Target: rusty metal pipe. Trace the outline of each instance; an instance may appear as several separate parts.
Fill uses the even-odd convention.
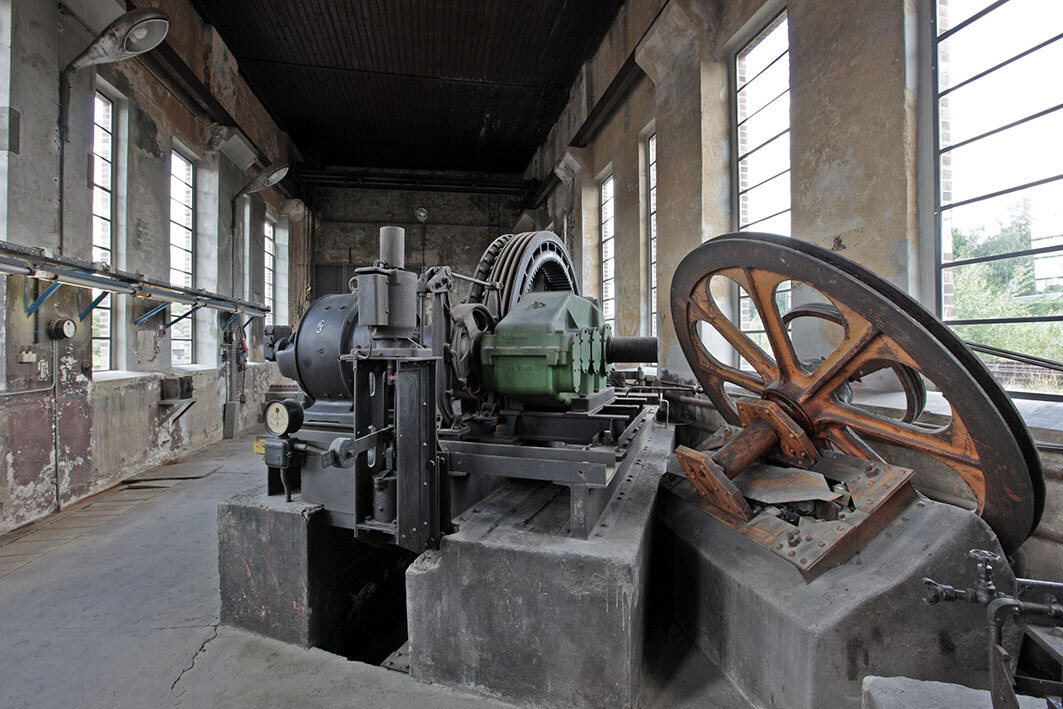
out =
[[[763,420],[756,420],[749,426],[745,428],[733,439],[712,455],[713,460],[721,467],[728,478],[732,479],[757,460],[779,441],[779,436],[769,423]]]

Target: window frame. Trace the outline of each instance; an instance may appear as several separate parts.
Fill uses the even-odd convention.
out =
[[[97,261],[97,250],[106,251],[106,263],[112,267],[116,266],[117,161],[117,118],[118,104],[113,98],[97,88],[94,90],[92,122],[93,126],[92,151],[92,206],[90,212],[92,223],[90,242],[93,263]],[[94,372],[114,370],[115,364],[115,313],[113,293],[92,289],[90,293],[96,305],[92,308],[90,329],[92,352],[92,368]],[[95,138],[97,128],[104,130],[110,137],[110,147],[106,158],[98,153]],[[104,247],[96,242],[96,219],[106,220],[108,225],[108,245]],[[108,215],[105,217],[96,213],[96,189],[107,191],[108,197]],[[95,355],[95,344],[98,340],[106,342],[107,363],[97,362]],[[99,183],[99,160],[106,160],[110,167],[108,185]],[[99,122],[98,107],[100,101],[105,102],[110,110],[109,125],[105,126]],[[107,313],[108,327],[106,336],[97,335],[97,323],[103,312]],[[102,299],[95,301],[102,295]]]
[[[657,152],[657,136],[655,130],[645,138],[646,160],[647,239],[647,264],[648,272],[647,289],[649,320],[649,334],[652,338],[657,336],[657,275],[656,271],[657,257],[657,184],[656,158]]]
[[[604,316],[606,312],[606,301],[611,301],[613,305],[613,317],[605,316],[604,320],[605,324],[611,326],[614,336],[616,332],[617,311],[616,306],[616,272],[615,268],[616,254],[616,233],[615,229],[616,219],[616,198],[614,174],[610,171],[599,182],[598,188],[599,218],[599,258],[601,270],[600,284],[601,292],[601,305]],[[613,262],[613,274],[610,278],[606,278],[605,271],[606,260],[605,255],[606,240],[612,242],[613,254],[609,261]],[[606,283],[612,284],[612,298],[606,298]],[[612,208],[611,215],[607,220],[605,214],[607,201]],[[605,238],[605,233],[607,221],[611,229],[609,238]],[[609,185],[610,195],[608,201],[605,197],[607,184]]]
[[[170,174],[171,181],[176,178],[189,187],[191,198],[189,205],[182,205],[190,210],[190,249],[179,246],[177,248],[190,253],[190,271],[186,272],[175,268],[172,261],[169,265],[170,281],[173,285],[173,274],[174,270],[188,274],[192,289],[196,282],[197,217],[196,212],[197,193],[196,195],[197,169],[196,159],[176,146],[171,147]],[[196,330],[194,313],[183,318],[188,322],[189,338],[178,338],[174,336],[173,326],[170,327],[171,351],[171,366],[188,366],[196,363]],[[191,185],[174,174],[174,157],[178,157],[189,165],[191,177]],[[177,363],[173,361],[174,342],[188,342],[189,361]],[[179,317],[191,309],[192,305],[181,305],[171,304],[170,315]],[[175,221],[173,215],[172,202],[177,201],[173,193],[172,182],[169,196],[171,201],[168,225],[176,225],[185,228],[183,224]],[[171,250],[175,245],[171,236],[168,240]],[[181,310],[175,313],[175,306]]]
[[[729,134],[732,159],[730,168],[732,205],[731,224],[734,232],[745,231],[785,214],[792,215],[792,190],[788,196],[786,209],[742,225],[742,197],[750,191],[792,171],[792,159],[787,156],[787,169],[747,187],[741,185],[741,160],[790,133],[792,129],[792,119],[788,116],[785,130],[740,153],[740,127],[762,110],[785,96],[792,95],[792,83],[790,79],[790,51],[788,15],[787,7],[784,3],[753,31],[747,40],[738,45],[730,54],[728,65],[730,127]],[[788,67],[787,76],[787,89],[741,120],[739,108],[741,90],[761,76],[784,57]],[[786,49],[773,59],[752,77],[748,78],[739,86],[739,61],[743,54],[752,48],[772,31],[777,29],[781,19],[787,23]],[[759,346],[770,349],[766,342],[766,334],[763,329],[750,329],[745,327],[743,314],[751,301],[748,295],[743,295],[737,284],[732,287],[732,307],[731,320]],[[742,365],[737,353],[732,351],[735,366]],[[789,296],[790,288],[777,292]],[[787,232],[792,234],[792,216],[791,225]]]
[[[960,88],[974,84],[999,70],[1056,42],[1063,41],[1063,37],[1058,36],[1025,49],[973,75],[942,89],[940,82],[940,44],[1012,0],[995,0],[955,25],[939,33],[939,0],[925,0],[924,6],[929,17],[929,70],[928,103],[930,107],[931,142],[929,146],[932,181],[927,189],[933,224],[933,305],[935,314],[951,331],[955,325],[1002,325],[1044,322],[1063,322],[1063,314],[1051,316],[1000,317],[959,320],[945,318],[944,271],[963,266],[1052,253],[1063,256],[1063,244],[1047,247],[1037,247],[972,258],[943,261],[943,215],[946,211],[1063,180],[1063,171],[1047,178],[1041,178],[976,196],[943,204],[942,195],[942,157],[953,150],[995,135],[1059,109],[1040,110],[960,141],[954,141],[943,150],[941,124],[941,99]],[[1007,389],[1008,395],[1013,398],[1047,401],[1063,401],[1063,395],[1036,391]]]
[[[263,277],[263,296],[264,302],[270,309],[263,321],[265,328],[274,325],[274,319],[276,299],[276,284],[277,240],[276,235],[277,225],[267,217],[263,222]],[[267,275],[272,277],[267,279]]]

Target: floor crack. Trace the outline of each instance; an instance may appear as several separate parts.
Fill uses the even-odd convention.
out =
[[[199,656],[202,654],[208,644],[217,637],[218,629],[218,624],[212,625],[212,631],[209,637],[206,638],[193,655],[187,667],[182,670],[172,684],[170,690],[171,694],[177,699],[177,703],[180,703],[183,692],[180,694],[175,693],[176,687],[186,673],[193,669]]]

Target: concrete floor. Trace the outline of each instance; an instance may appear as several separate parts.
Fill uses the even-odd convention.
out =
[[[216,524],[216,503],[221,499],[265,483],[260,457],[251,453],[251,435],[195,453],[177,464],[159,467],[126,484],[0,539],[0,665],[3,669],[0,696],[1,707],[272,707],[277,706],[484,707],[509,705],[413,680],[405,674],[345,659],[316,649],[305,650],[219,625]],[[656,634],[642,702],[645,706],[741,706],[746,704],[679,633],[668,628]]]

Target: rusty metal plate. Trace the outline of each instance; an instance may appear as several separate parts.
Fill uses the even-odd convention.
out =
[[[854,509],[845,508],[839,511],[837,520],[812,520],[804,516],[799,527],[779,518],[771,508],[766,508],[748,521],[724,512],[703,499],[698,499],[699,506],[739,533],[796,567],[807,582],[825,570],[844,562],[860,549],[918,496],[910,481],[915,472],[910,469],[873,462],[824,450],[813,470],[831,482],[845,484],[850,490]]]
[[[832,501],[841,497],[840,493],[832,491],[823,475],[794,468],[783,468],[755,463],[731,481],[744,497],[766,505],[772,505],[815,500]]]

